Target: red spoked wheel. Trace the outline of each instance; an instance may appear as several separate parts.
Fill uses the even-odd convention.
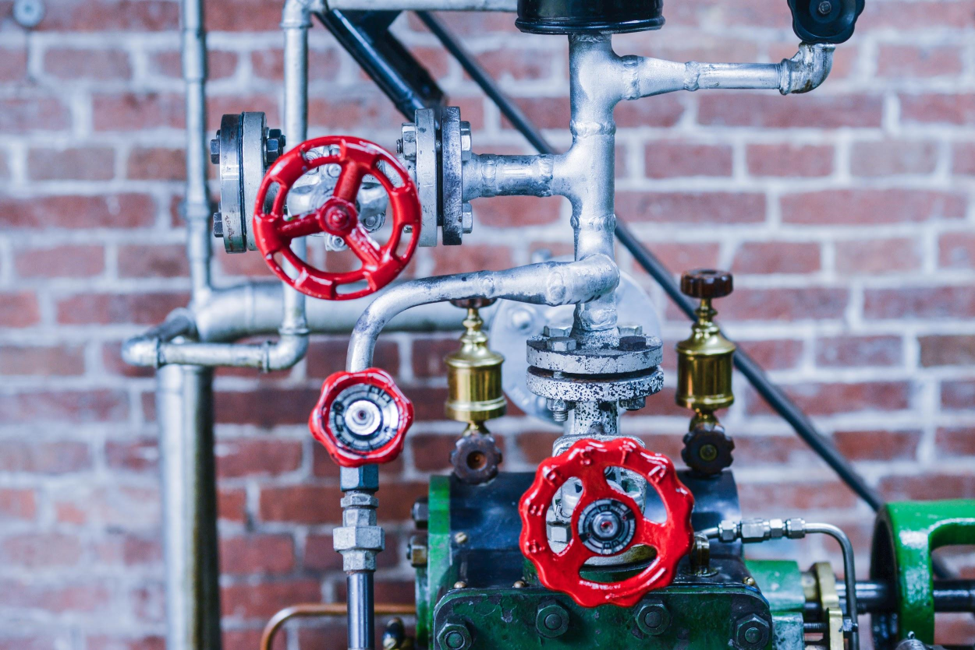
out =
[[[253,222],[256,243],[269,267],[279,278],[304,294],[326,300],[347,300],[368,295],[387,285],[404,269],[414,253],[418,243],[422,218],[420,205],[414,183],[405,167],[391,154],[374,143],[351,136],[327,136],[306,141],[280,157],[265,175],[257,197]],[[328,272],[311,266],[294,254],[290,247],[292,239],[323,233],[340,237],[361,262],[361,268],[344,273]],[[308,171],[329,164],[338,164],[341,168],[332,196],[314,212],[288,221],[284,216],[287,194],[297,180]],[[366,174],[376,178],[389,196],[388,216],[392,217],[392,234],[385,244],[379,245],[359,222],[355,201]],[[295,278],[289,277],[278,260],[278,255],[288,261],[298,271]],[[368,286],[360,290],[339,293],[340,287],[365,280]],[[263,212],[269,192],[275,185],[279,188],[269,212]],[[317,158],[308,158],[310,150],[324,148],[327,154]],[[407,245],[399,250],[404,234],[410,236]],[[389,176],[389,172],[400,180],[397,186]]]
[[[580,440],[566,452],[541,464],[531,487],[521,499],[520,514],[523,526],[520,541],[522,552],[535,565],[541,583],[550,589],[565,593],[581,606],[588,607],[610,604],[626,607],[632,606],[648,592],[669,585],[673,580],[678,562],[690,550],[693,540],[693,530],[690,519],[694,501],[690,492],[679,480],[672,462],[666,456],[646,451],[633,440],[622,438],[607,442]],[[597,582],[585,579],[580,574],[585,562],[592,558],[623,553],[637,545],[651,546],[656,552],[650,564],[636,575],[618,582]],[[645,518],[633,498],[610,486],[604,474],[609,468],[622,468],[639,474],[660,497],[667,512],[667,523],[656,523]],[[559,553],[553,550],[547,537],[546,515],[559,489],[572,477],[581,480],[583,492],[572,512],[569,542]]]
[[[359,467],[364,465],[388,463],[397,458],[402,451],[406,433],[412,423],[414,413],[412,403],[399,389],[390,375],[378,368],[371,368],[360,372],[339,372],[332,375],[324,382],[320,398],[309,419],[309,427],[315,439],[322,443],[334,461],[342,467]]]

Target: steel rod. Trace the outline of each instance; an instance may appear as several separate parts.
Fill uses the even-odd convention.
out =
[[[297,604],[278,611],[267,623],[262,633],[259,650],[271,650],[275,636],[288,621],[299,618],[316,618],[338,616],[346,616],[348,609],[345,603],[312,603],[310,604]],[[416,606],[387,603],[375,603],[374,608],[375,613],[379,615],[400,616],[416,616]]]

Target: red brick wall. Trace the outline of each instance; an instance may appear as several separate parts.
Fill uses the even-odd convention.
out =
[[[701,92],[644,100],[619,106],[619,212],[674,271],[702,265],[727,267],[737,273],[738,292],[719,304],[727,329],[764,364],[888,498],[975,497],[975,241],[971,195],[975,185],[975,9],[969,0],[870,1],[853,41],[839,49],[833,77],[813,95],[783,98],[773,93]],[[177,2],[169,0],[52,0],[40,29],[27,34],[9,19],[11,2],[0,2],[0,629],[0,648],[79,650],[160,647],[164,626],[158,467],[151,373],[128,368],[118,358],[120,342],[186,302],[189,285],[182,248],[185,232],[176,214],[184,173]],[[217,404],[225,626],[229,647],[253,647],[266,617],[293,601],[340,600],[345,586],[328,536],[339,512],[335,470],[303,425],[323,378],[340,366],[345,339],[316,340],[307,360],[291,371],[263,377],[244,371],[218,372]],[[738,443],[736,469],[747,514],[799,515],[839,523],[854,537],[865,572],[871,515],[739,378],[739,401],[725,419]],[[412,571],[403,563],[409,504],[423,491],[428,471],[444,471],[457,424],[441,421],[445,384],[439,359],[454,337],[384,335],[379,356],[418,405],[419,417],[403,459],[384,470],[381,515],[389,525],[389,550],[381,555],[378,600],[410,600]],[[618,50],[682,60],[776,61],[796,50],[783,0],[671,1],[664,31],[618,38]],[[207,14],[211,51],[210,121],[215,129],[222,112],[265,109],[272,124],[280,124],[280,3],[266,0],[219,0]],[[517,35],[510,16],[448,16],[447,21],[559,146],[567,145],[566,46],[562,38]],[[412,268],[419,275],[525,264],[537,247],[565,250],[571,240],[567,208],[559,199],[515,199],[477,201],[477,228],[463,249],[422,250]],[[353,132],[392,147],[401,118],[320,27],[312,33],[311,133]],[[527,151],[522,140],[416,22],[401,20],[396,29],[434,72],[474,126],[477,151]],[[677,456],[686,419],[667,389],[625,423],[655,449]],[[527,469],[547,455],[554,433],[514,415],[495,424],[510,469]],[[227,256],[219,245],[213,266],[218,284],[269,275],[256,254]],[[673,379],[672,345],[688,326],[642,272],[632,270],[651,292],[665,321],[666,365]],[[804,564],[835,550],[819,540],[798,547],[777,543],[762,554],[800,556]],[[304,630],[303,640],[342,639],[334,627]],[[970,618],[955,619],[954,641],[975,637]]]

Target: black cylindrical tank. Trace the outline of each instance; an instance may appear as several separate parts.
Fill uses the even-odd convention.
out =
[[[664,23],[662,12],[663,0],[519,0],[517,26],[522,32],[548,34],[599,33],[620,33],[659,29]]]

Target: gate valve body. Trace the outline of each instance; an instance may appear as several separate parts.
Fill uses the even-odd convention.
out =
[[[585,439],[574,444],[568,451],[541,464],[531,487],[522,498],[519,509],[523,527],[520,540],[521,551],[535,566],[540,582],[550,589],[565,593],[582,607],[596,607],[607,603],[630,608],[649,591],[668,586],[674,579],[678,562],[691,548],[693,541],[691,514],[694,502],[692,494],[679,480],[672,462],[665,456],[644,450],[636,441],[620,438],[607,442]],[[617,582],[597,582],[580,576],[584,563],[593,558],[621,554],[638,545],[650,546],[656,553],[648,565],[636,575]],[[547,514],[559,489],[572,477],[581,480],[583,492],[572,512],[569,543],[560,552],[554,552],[547,537]],[[638,474],[657,492],[666,510],[666,524],[647,520],[634,499],[608,484],[605,473],[612,468],[621,468]]]
[[[412,403],[399,389],[390,375],[377,367],[358,372],[338,372],[328,377],[323,386],[320,398],[309,419],[309,427],[315,439],[322,443],[333,460],[342,467],[360,467],[364,465],[388,463],[396,459],[402,451],[406,432],[412,424],[414,413]]]
[[[418,245],[422,218],[417,192],[409,173],[394,156],[374,143],[351,136],[327,136],[304,142],[280,157],[267,172],[257,196],[253,223],[256,243],[270,269],[282,280],[304,294],[324,300],[348,300],[368,295],[389,284],[406,266]],[[313,267],[297,256],[289,247],[293,239],[326,232],[340,238],[361,262],[361,268],[347,272],[327,272]],[[341,168],[332,196],[317,210],[290,220],[284,217],[287,193],[304,174],[323,165],[337,165]],[[366,175],[376,178],[388,195],[393,233],[385,244],[378,244],[359,221],[355,201]],[[279,255],[296,269],[297,277],[291,278],[280,264]],[[368,284],[365,288],[339,292],[341,287],[363,281]],[[314,149],[324,149],[325,154],[317,158],[308,155]],[[273,196],[270,211],[264,212],[269,196]],[[409,237],[405,246],[401,246],[404,236]],[[270,194],[277,186],[277,195]]]

